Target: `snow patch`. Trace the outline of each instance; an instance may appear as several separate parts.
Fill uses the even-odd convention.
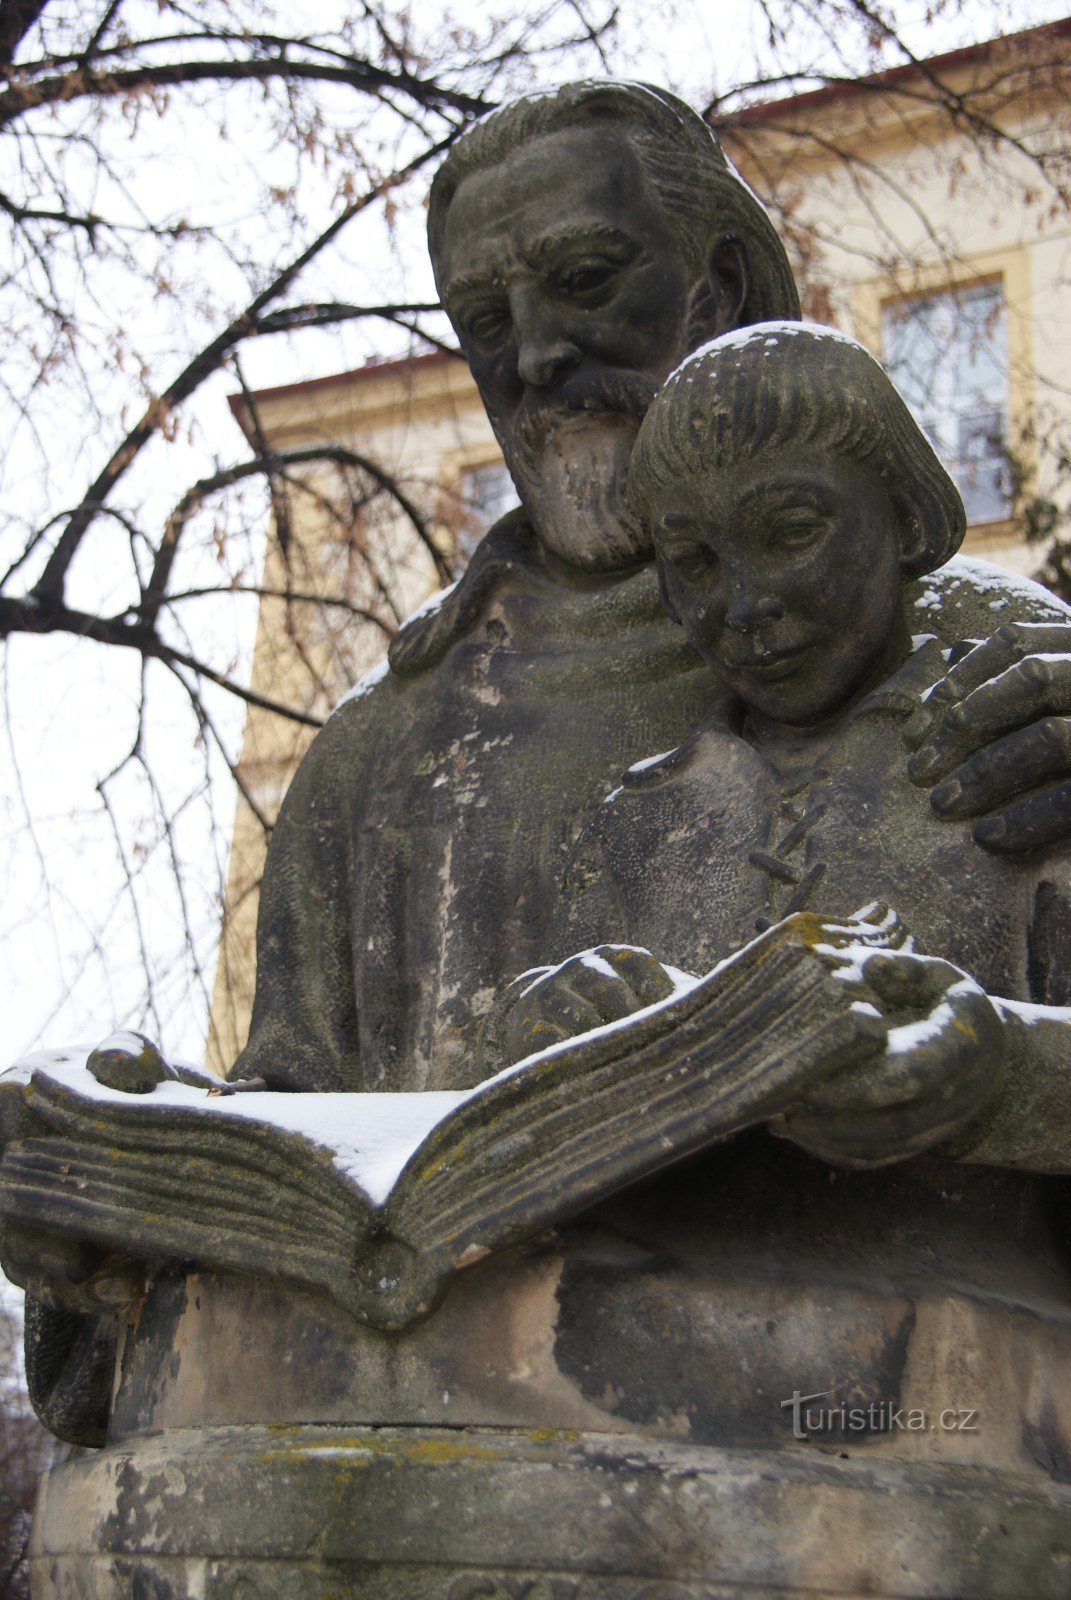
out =
[[[1005,604],[1013,599],[1027,602],[1033,611],[1032,624],[1043,625],[1047,622],[1071,622],[1071,608],[1037,583],[998,564],[975,557],[957,554],[930,576],[930,584],[915,602],[916,608],[940,607],[943,597],[940,589],[933,587],[938,579],[946,591],[964,584],[980,595],[990,595],[990,609],[1003,609]]]
[[[838,329],[811,322],[779,320],[753,324],[722,335],[703,344],[688,356],[668,377],[667,384],[682,380],[692,383],[694,371],[709,357],[733,351],[741,351],[751,345],[759,345],[764,349],[776,348],[782,340],[804,336],[808,338],[848,345],[858,350],[872,362],[874,357],[856,339]]]
[[[96,1047],[101,1051],[119,1051],[137,1057],[141,1055],[147,1045],[145,1039],[132,1031],[124,1030],[119,1030],[109,1036]]]
[[[1053,1022],[1065,1027],[1071,1024],[1071,1007],[1056,1007],[991,997],[991,1002],[1002,1019],[1013,1018],[1028,1026],[1033,1026],[1043,1022]]]
[[[660,764],[673,755],[678,747],[673,748],[640,760],[631,765],[627,770],[630,773],[640,773]]]
[[[340,698],[333,709],[332,715],[349,702],[360,698],[370,693],[372,689],[389,675],[389,660],[384,656],[348,690]]]
[[[477,1091],[429,1091],[406,1093],[293,1093],[264,1090],[225,1096],[170,1080],[135,1098],[137,1106],[173,1106],[207,1117],[248,1119],[301,1135],[324,1149],[339,1172],[359,1185],[373,1203],[383,1204],[410,1156],[443,1118],[467,1100]],[[84,1066],[88,1048],[69,1051],[37,1052],[16,1064],[3,1078],[25,1083],[35,1070],[86,1098],[104,1104],[131,1106],[132,1096],[99,1083]]]
[[[578,959],[582,965],[591,970],[615,980],[620,980],[620,975],[607,959],[595,951],[591,950],[583,953]]]

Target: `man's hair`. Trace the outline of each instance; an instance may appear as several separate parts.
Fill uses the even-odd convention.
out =
[[[453,145],[431,185],[428,220],[429,249],[436,274],[440,263],[447,212],[464,178],[495,166],[533,139],[566,130],[608,128],[625,136],[675,231],[685,260],[697,276],[706,270],[710,251],[721,238],[736,237],[744,244],[750,267],[750,285],[743,316],[744,322],[800,317],[799,299],[787,254],[764,208],[728,160],[713,132],[691,107],[664,90],[639,83],[607,81],[581,81],[509,102],[469,128]]]
[[[832,329],[782,320],[723,335],[689,356],[666,381],[642,424],[630,461],[629,496],[639,515],[649,522],[657,498],[685,475],[703,474],[789,446],[812,446],[850,458],[879,475],[900,522],[901,565],[905,576],[916,577],[941,565],[957,550],[965,531],[965,513],[959,493],[889,377],[862,345]]]

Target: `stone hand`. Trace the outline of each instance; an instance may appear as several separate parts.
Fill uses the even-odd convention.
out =
[[[938,815],[950,819],[978,818],[973,830],[975,842],[993,851],[1017,853],[1071,837],[1071,625],[1008,623],[959,661],[931,692],[923,706],[905,726],[904,740],[914,752],[907,766],[912,780],[920,786],[934,786],[931,801]]]
[[[497,1028],[501,1064],[513,1063],[560,1041],[624,1017],[670,996],[675,984],[664,966],[645,949],[620,945],[601,945],[552,967],[525,974],[506,989],[501,998],[502,1011]]]
[[[521,975],[500,992],[484,1024],[480,1044],[481,1073],[484,1077],[551,1045],[630,1015],[671,995],[684,975],[662,964],[646,948],[606,944],[574,956],[556,966],[533,969]],[[795,913],[762,937],[820,948],[826,961],[852,963],[861,949],[898,948],[908,936],[897,914],[877,901],[847,918],[824,918],[813,912]]]
[[[784,942],[801,943],[815,950],[839,974],[854,973],[863,954],[870,951],[899,950],[909,940],[909,934],[898,913],[883,902],[874,901],[846,917],[830,917],[811,911],[793,913],[772,927],[764,937]]]
[[[10,1280],[53,1309],[116,1315],[128,1311],[144,1297],[148,1271],[147,1265],[41,1228],[27,1228],[7,1223],[0,1231],[0,1267]]]
[[[804,1106],[772,1122],[770,1129],[831,1163],[857,1167],[882,1165],[917,1154],[952,1137],[974,1120],[990,1102],[1000,1083],[1005,1048],[1003,1026],[998,1012],[980,986],[951,964],[903,950],[861,952],[853,967],[844,966],[844,952],[830,952],[830,963],[855,993],[858,1003],[874,1008],[889,1028],[886,1050],[864,1066],[843,1070],[808,1093]]]
[[[135,1094],[148,1094],[160,1083],[177,1080],[178,1074],[165,1060],[157,1046],[143,1034],[124,1031],[112,1035],[91,1051],[86,1061],[87,1070],[98,1082],[112,1089]]]
[[[187,1063],[169,1063],[160,1050],[147,1036],[132,1031],[122,1031],[112,1035],[91,1051],[86,1059],[86,1067],[91,1076],[108,1088],[131,1094],[148,1094],[160,1084],[176,1082],[219,1094],[226,1094],[267,1087],[263,1079],[236,1080],[226,1083],[207,1069]]]
[[[148,1264],[55,1232],[43,1218],[40,1226],[28,1227],[7,1222],[0,1229],[0,1268],[14,1282],[54,1309],[113,1314],[126,1311],[144,1296]],[[112,1090],[139,1095],[149,1094],[158,1084],[182,1081],[206,1088],[219,1081],[196,1068],[171,1066],[145,1036],[127,1031],[112,1035],[88,1054],[85,1067],[91,1077]],[[21,1085],[11,1080],[0,1091],[0,1154],[9,1142],[39,1135],[40,1131],[25,1122]]]

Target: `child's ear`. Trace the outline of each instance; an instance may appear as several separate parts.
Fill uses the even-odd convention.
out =
[[[709,252],[705,276],[696,287],[689,313],[689,344],[693,346],[739,328],[744,323],[745,311],[751,288],[751,271],[746,249],[743,243],[736,235],[728,234],[716,239]]]
[[[929,542],[917,511],[911,511],[901,505],[896,505],[898,522],[901,574],[905,580],[920,576],[930,565],[928,558],[930,553]]]
[[[662,562],[656,558],[656,566],[660,599],[664,609],[671,620],[679,626],[683,626],[680,617],[670,599],[665,584],[664,570]]]

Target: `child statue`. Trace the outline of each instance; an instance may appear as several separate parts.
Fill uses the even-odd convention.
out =
[[[849,1166],[891,1162],[959,1136],[956,1152],[972,1159],[1051,1172],[1071,1170],[1070,1016],[1059,1011],[1071,988],[1068,850],[1012,859],[980,852],[965,826],[940,821],[903,771],[900,730],[956,656],[930,635],[911,637],[903,584],[942,565],[960,544],[966,524],[960,496],[891,382],[864,348],[834,330],[772,322],[715,340],[690,357],[667,381],[642,426],[630,469],[630,494],[652,532],[665,607],[740,705],[738,730],[703,725],[684,746],[633,767],[582,836],[572,857],[554,939],[556,956],[614,939],[647,946],[673,967],[699,973],[770,925],[802,909],[843,912],[875,899],[896,907],[914,947],[872,959],[860,974],[860,1000],[894,1016],[929,1015],[914,1031],[901,1027],[879,1073],[835,1083],[777,1128],[814,1153]],[[506,1052],[514,1057],[648,1003],[665,990],[661,966],[622,950],[603,950],[601,961],[575,957],[506,1000]],[[995,1000],[961,1011],[961,972]]]

